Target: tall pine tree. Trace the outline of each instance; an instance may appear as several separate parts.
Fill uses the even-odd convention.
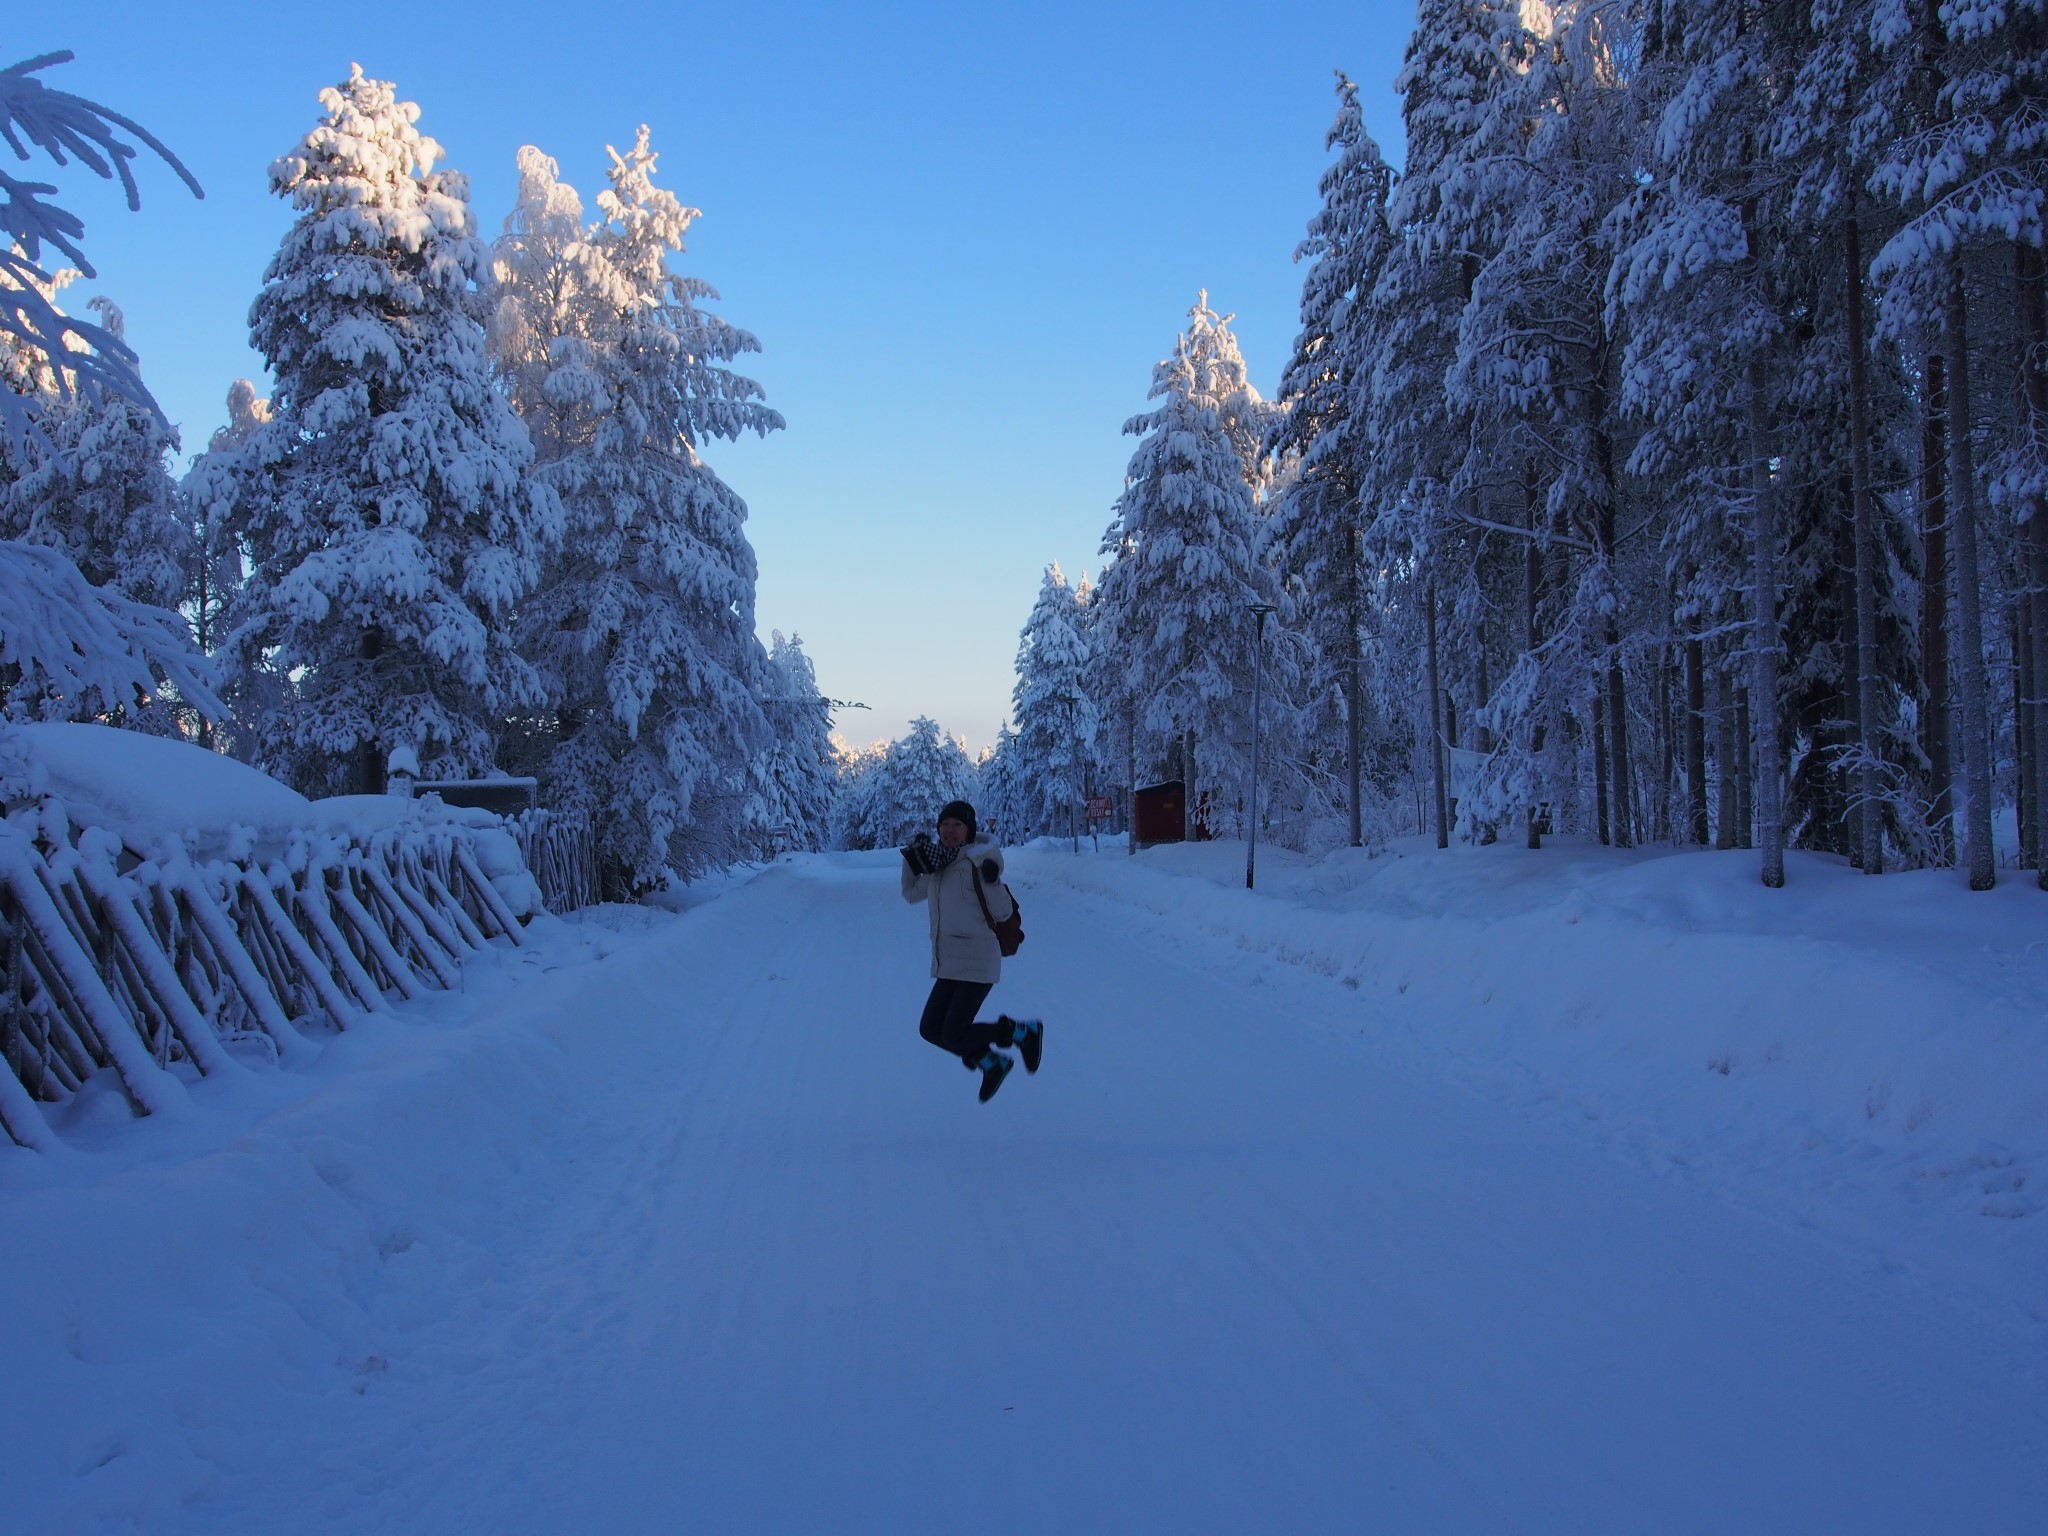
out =
[[[535,425],[542,456],[534,477],[560,500],[569,535],[521,617],[522,644],[540,669],[554,720],[538,760],[547,798],[590,815],[614,879],[628,890],[648,887],[671,867],[686,875],[739,858],[780,815],[758,792],[759,758],[776,750],[777,732],[760,703],[770,679],[754,630],[755,556],[745,533],[746,506],[701,457],[709,441],[780,429],[783,418],[763,403],[761,387],[729,366],[758,341],[700,306],[714,290],[669,268],[698,212],[655,183],[657,158],[644,125],[629,153],[615,151],[597,222],[572,240],[578,202],[544,157],[523,153],[521,203],[498,253],[508,292],[499,316],[500,364]]]
[[[521,480],[532,453],[526,432],[490,379],[485,343],[487,248],[477,236],[465,177],[437,166],[441,146],[417,131],[418,108],[355,66],[348,80],[321,93],[321,122],[269,171],[272,191],[298,210],[251,309],[251,339],[275,375],[271,418],[250,439],[233,523],[252,564],[231,647],[241,671],[289,681],[278,702],[253,726],[262,762],[307,790],[381,790],[389,753],[410,746],[428,777],[475,775],[491,765],[498,721],[538,698],[538,678],[512,645],[511,615],[537,579],[542,551],[561,534],[552,495]]]
[[[1172,356],[1155,366],[1151,396],[1159,406],[1127,423],[1124,431],[1140,438],[1101,550],[1113,559],[1104,572],[1101,599],[1112,608],[1116,666],[1141,728],[1162,748],[1158,755],[1179,765],[1186,787],[1186,815],[1217,829],[1234,814],[1249,780],[1249,712],[1257,602],[1270,600],[1272,585],[1253,560],[1255,505],[1241,435],[1224,414],[1234,394],[1218,361],[1236,348],[1202,296]]]

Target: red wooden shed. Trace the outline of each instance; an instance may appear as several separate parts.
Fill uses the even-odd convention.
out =
[[[1137,789],[1133,795],[1133,839],[1140,844],[1177,842],[1184,840],[1184,785],[1182,780],[1173,780]]]

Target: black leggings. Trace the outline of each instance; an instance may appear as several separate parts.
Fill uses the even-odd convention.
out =
[[[923,1039],[962,1059],[969,1066],[977,1066],[995,1043],[1010,1043],[1007,1025],[974,1022],[976,1013],[993,988],[993,984],[940,978],[936,980],[922,1014],[918,1031]]]

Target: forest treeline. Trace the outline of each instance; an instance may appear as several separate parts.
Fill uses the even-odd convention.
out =
[[[1191,825],[1221,835],[1250,830],[1254,699],[1260,699],[1258,831],[1305,849],[1378,844],[1397,834],[1755,847],[1766,884],[1782,882],[1787,846],[1834,851],[1868,869],[1955,864],[1978,889],[1995,882],[2001,848],[2041,874],[2048,781],[2048,319],[2043,270],[2048,43],[2043,1],[1425,0],[1400,75],[1403,163],[1384,157],[1341,74],[1318,208],[1301,243],[1301,332],[1273,400],[1253,388],[1228,317],[1200,295],[1154,378],[1092,583],[1050,567],[1020,640],[1011,724],[978,765],[926,720],[892,748],[845,753],[799,644],[756,640],[745,506],[701,457],[707,444],[783,424],[735,363],[757,345],[671,265],[696,214],[659,183],[647,134],[612,154],[593,212],[537,147],[521,152],[518,204],[494,241],[396,89],[354,71],[269,176],[295,215],[250,310],[272,390],[235,386],[229,422],[181,479],[110,302],[88,323],[57,304],[83,230],[35,184],[4,184],[13,248],[0,259],[0,576],[13,607],[0,661],[12,717],[93,718],[197,734],[312,792],[378,788],[394,752],[439,777],[511,770],[598,825],[620,890],[776,847],[885,840],[906,811],[885,783],[972,790],[1011,837],[1070,826],[1085,799],[1179,778]],[[0,75],[0,107],[27,145],[95,147],[81,162],[132,185],[137,126],[40,83],[48,58]]]
[[[1297,846],[1370,843],[1400,830],[1538,843],[1547,828],[1626,846],[1647,841],[1758,848],[1764,882],[1780,884],[1788,845],[1842,853],[1866,869],[1959,863],[1976,889],[1993,884],[2000,837],[2038,872],[2048,748],[2048,344],[2043,295],[2044,157],[2048,157],[2048,33],[2040,0],[1566,3],[1425,0],[1398,81],[1407,149],[1397,169],[1364,129],[1354,84],[1340,75],[1320,207],[1302,244],[1301,332],[1275,401],[1251,389],[1227,321],[1202,297],[1155,382],[1091,592],[1050,571],[1020,649],[1016,720],[989,769],[1019,818],[1050,829],[1089,788],[1189,780],[1188,817],[1219,833],[1244,825],[1254,666],[1266,692],[1260,820]]]

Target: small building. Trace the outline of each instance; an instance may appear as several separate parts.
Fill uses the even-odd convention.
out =
[[[507,777],[465,780],[403,780],[401,776],[393,776],[394,789],[403,781],[408,787],[400,793],[409,793],[414,799],[437,795],[444,804],[453,807],[482,809],[501,816],[516,816],[537,806],[537,780],[532,777]]]
[[[1183,780],[1172,780],[1134,790],[1132,837],[1137,844],[1177,842],[1185,839],[1185,801]]]

